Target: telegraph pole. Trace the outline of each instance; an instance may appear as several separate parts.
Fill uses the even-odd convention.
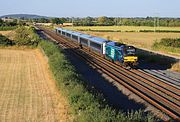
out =
[[[158,29],[159,25],[159,13],[155,13],[154,20],[154,32],[156,32],[156,26]]]
[[[74,18],[72,16],[72,27],[74,27]]]

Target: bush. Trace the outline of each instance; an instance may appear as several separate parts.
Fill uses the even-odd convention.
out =
[[[152,49],[156,50],[160,50],[165,52],[180,53],[180,38],[174,39],[168,38],[164,38],[159,42],[157,42],[157,41],[153,44]]]
[[[159,45],[168,46],[166,47],[171,47],[180,48],[180,38],[174,39],[168,38],[164,38],[160,40],[162,41],[159,42]]]
[[[0,34],[0,45],[4,46],[8,46],[11,45],[11,46],[15,44],[13,41],[4,36]]]
[[[106,103],[102,95],[98,94],[97,92],[93,94],[91,93],[95,92],[94,90],[89,88],[86,83],[82,79],[79,74],[77,74],[75,69],[68,61],[60,49],[54,44],[50,42],[46,41],[41,41],[40,44],[41,50],[42,48],[47,56],[48,56],[50,68],[58,85],[61,90],[68,98],[74,114],[75,116],[75,121],[80,122],[122,122],[133,121],[131,122],[138,121],[146,121],[150,122],[151,121],[155,121],[154,117],[153,117],[149,113],[146,117],[143,112],[139,111],[134,112],[130,112],[126,114],[119,111],[116,111],[109,107]]]
[[[38,44],[40,40],[39,36],[35,33],[35,29],[32,27],[20,26],[22,27],[17,28],[15,32],[16,32],[15,37],[15,43],[19,46],[32,46],[36,47]]]

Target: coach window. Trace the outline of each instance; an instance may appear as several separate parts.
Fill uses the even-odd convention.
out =
[[[90,42],[91,47],[92,47],[96,48],[100,50],[101,49],[101,45],[93,42]]]

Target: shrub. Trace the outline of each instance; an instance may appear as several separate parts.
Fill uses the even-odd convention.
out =
[[[168,38],[164,38],[160,40],[162,41],[159,42],[159,45],[161,45],[169,47],[173,47],[180,48],[180,38],[174,39]]]
[[[4,36],[0,34],[0,45],[4,46],[8,46],[11,45],[11,46],[15,44],[13,41]]]
[[[179,55],[180,51],[180,38],[175,39],[169,38],[164,38],[159,42],[155,41],[155,42],[152,47],[152,49],[156,50],[160,50],[166,52],[178,53]]]
[[[15,32],[16,32],[15,37],[15,43],[19,46],[32,46],[36,47],[38,44],[40,40],[39,36],[35,33],[35,29],[32,27],[28,27],[22,26],[18,28],[17,28]]]

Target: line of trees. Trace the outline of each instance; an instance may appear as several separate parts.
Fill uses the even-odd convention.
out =
[[[27,19],[22,19],[24,20],[19,19],[18,22],[16,19],[12,22],[7,23],[3,22],[0,18],[0,26],[5,25],[10,25],[23,24],[23,22],[29,22],[34,23],[32,22],[41,23],[49,23],[58,24],[69,23],[73,23],[73,25],[78,26],[116,26],[114,25],[120,26],[124,25],[125,26],[160,26],[175,27],[180,26],[180,18],[159,18],[155,17],[137,18],[129,18],[111,17],[102,16],[100,17],[95,17],[75,18],[74,17],[68,18],[70,17],[62,18],[45,18]]]
[[[116,26],[114,25],[121,26],[123,25],[128,26],[160,26],[164,26],[171,27],[180,26],[180,18],[159,18],[155,17],[137,18],[125,18],[115,17],[111,17],[101,16],[103,17],[98,17],[92,18],[94,17],[77,18],[71,17],[73,18],[66,17],[68,18],[46,18],[34,19],[31,21],[43,23],[46,22],[51,22],[55,24],[70,23],[72,23],[72,21],[75,26]]]
[[[35,19],[29,19],[30,22],[41,23],[49,23],[58,24],[62,24],[68,20],[65,18],[37,18]]]
[[[74,25],[81,26],[112,26],[116,25],[119,26],[125,25],[126,26],[155,26],[153,25],[158,26],[166,26],[171,27],[180,26],[180,18],[159,18],[155,17],[157,18],[152,17],[140,18],[120,18],[101,16],[103,17],[94,18],[90,17],[82,18],[75,18],[74,21]]]

